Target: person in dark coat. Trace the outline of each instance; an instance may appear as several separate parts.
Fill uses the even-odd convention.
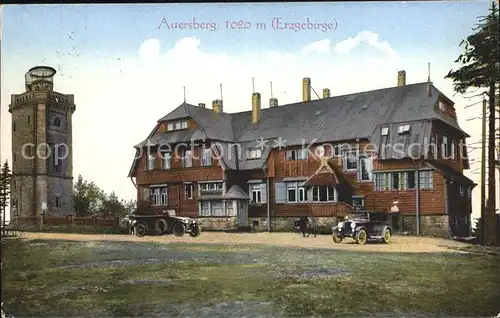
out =
[[[311,230],[310,222],[307,216],[306,216],[299,218],[299,228],[303,235],[303,237],[306,237],[306,232],[308,238],[310,236]]]

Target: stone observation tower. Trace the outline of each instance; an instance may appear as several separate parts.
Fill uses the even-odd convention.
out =
[[[37,66],[30,69],[25,75],[25,92],[20,94],[12,94],[9,108],[12,118],[12,170],[11,193],[11,220],[15,222],[19,218],[38,216],[43,213],[47,216],[63,216],[73,213],[72,190],[73,186],[72,135],[72,115],[75,110],[74,95],[61,94],[53,90],[53,80],[56,70],[47,66]]]

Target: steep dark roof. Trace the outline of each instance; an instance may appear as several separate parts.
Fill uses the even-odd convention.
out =
[[[461,183],[475,186],[476,184],[470,179],[461,173],[457,171],[452,168],[442,164],[434,160],[428,160],[425,162],[427,166],[437,171],[443,175],[447,180],[454,181]]]
[[[233,185],[226,193],[224,196],[225,199],[236,199],[249,200],[250,198],[239,186],[235,185]]]
[[[438,98],[449,99],[431,84],[431,96],[427,95],[427,82],[381,89],[291,104],[270,108],[262,108],[260,122],[252,124],[252,111],[248,111],[229,114],[225,113],[218,114],[212,110],[184,103],[159,120],[159,122],[190,117],[198,123],[199,128],[195,129],[162,133],[150,137],[137,146],[143,145],[148,141],[154,144],[181,142],[207,139],[219,141],[223,149],[223,164],[230,169],[257,169],[262,167],[266,160],[270,150],[265,148],[260,159],[246,160],[247,149],[258,146],[257,140],[261,138],[268,141],[267,146],[273,147],[274,139],[283,138],[285,147],[303,145],[307,145],[313,141],[318,143],[364,139],[379,145],[381,125],[404,123],[417,123],[408,137],[390,134],[405,144],[423,141],[426,136],[430,136],[431,123],[436,120],[446,123],[465,136],[470,136],[460,128],[456,119],[436,109]],[[240,159],[236,160],[234,151],[227,148],[232,143],[238,142],[242,150]],[[397,124],[390,131],[397,129]]]

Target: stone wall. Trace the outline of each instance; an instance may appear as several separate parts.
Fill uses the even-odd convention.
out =
[[[450,237],[449,228],[449,220],[448,215],[424,215],[420,217],[420,235],[443,237],[448,238]],[[407,215],[403,215],[402,218],[403,231],[407,232],[412,235],[416,234],[416,216]]]
[[[236,217],[204,217],[202,218],[198,218],[198,221],[202,223],[201,224],[202,230],[232,230],[237,229],[238,225],[238,221]]]
[[[420,235],[450,238],[449,230],[448,215],[425,215],[420,217]],[[233,230],[238,228],[237,217],[216,217],[212,218],[198,218],[202,223],[203,230]],[[335,217],[310,217],[310,219],[315,225],[316,230],[318,234],[331,234],[331,228],[341,220]],[[295,232],[294,223],[297,217],[274,217],[271,222],[271,227],[273,232]],[[416,234],[416,216],[403,215],[401,218],[402,231],[412,235]],[[260,218],[249,218],[249,224],[253,231],[264,232],[268,230],[268,222],[266,217]]]

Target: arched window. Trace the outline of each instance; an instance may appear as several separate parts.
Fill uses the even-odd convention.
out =
[[[55,117],[53,121],[53,126],[58,127],[62,126],[61,125],[61,121],[60,118],[56,117]]]

